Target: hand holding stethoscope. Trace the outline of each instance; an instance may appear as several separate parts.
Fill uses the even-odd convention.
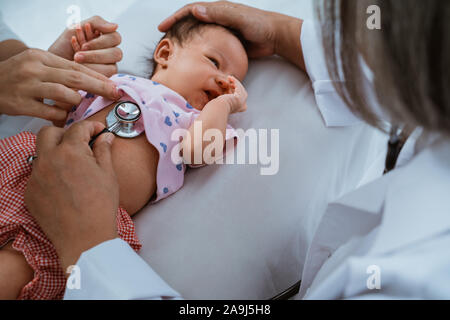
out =
[[[136,127],[137,122],[141,117],[141,110],[137,104],[133,102],[127,101],[119,101],[115,106],[109,113],[106,118],[107,127],[97,134],[92,137],[88,145],[92,148],[95,142],[99,136],[105,133],[109,132],[114,134],[122,138],[134,138],[140,135],[144,131],[138,131]],[[30,165],[37,157],[35,154],[27,158],[27,161]]]

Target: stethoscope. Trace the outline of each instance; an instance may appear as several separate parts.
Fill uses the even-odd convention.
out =
[[[387,174],[395,168],[399,155],[405,143],[411,132],[403,126],[397,125],[392,125],[390,131],[389,138],[387,146],[387,151],[385,163],[385,167],[384,174]]]
[[[129,139],[137,137],[144,131],[140,130],[137,130],[137,123],[141,117],[142,113],[140,107],[136,103],[128,101],[122,101],[117,103],[113,109],[109,112],[106,118],[106,128],[102,131],[96,135],[90,140],[89,145],[92,148],[97,138],[101,135],[108,132],[112,133],[120,137]],[[33,160],[34,160],[38,157],[34,155],[27,158],[28,164],[32,164]]]
[[[133,102],[127,101],[117,103],[114,108],[109,112],[106,118],[106,123],[107,127],[102,131],[96,135],[90,140],[89,145],[92,149],[92,147],[98,137],[106,132],[110,132],[122,138],[130,139],[139,136],[143,132],[137,130],[136,125],[138,121],[141,117],[141,110],[137,104]]]

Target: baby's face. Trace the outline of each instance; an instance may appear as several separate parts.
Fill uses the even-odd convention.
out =
[[[201,110],[210,101],[220,95],[228,93],[229,85],[227,77],[231,75],[238,79],[239,81],[243,81],[248,71],[248,58],[245,49],[239,40],[233,35],[224,29],[216,26],[209,26],[203,28],[200,32],[194,35],[181,46],[176,42],[172,42],[172,52],[168,56],[166,62],[166,68],[160,68],[152,79],[165,85],[181,95],[196,109]]]

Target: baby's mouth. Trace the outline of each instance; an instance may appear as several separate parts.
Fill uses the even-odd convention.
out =
[[[207,97],[208,101],[208,102],[216,98],[221,94],[213,90],[206,90],[204,91]]]
[[[210,91],[206,90],[205,93],[207,97],[207,100],[208,102],[212,100],[213,99],[211,94]]]

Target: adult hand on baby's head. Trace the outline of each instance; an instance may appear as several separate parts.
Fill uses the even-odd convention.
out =
[[[266,11],[236,3],[225,1],[217,1],[215,2],[198,2],[186,5],[162,22],[158,27],[161,32],[166,32],[178,21],[187,15],[191,14],[200,20],[209,23],[214,23],[237,30],[241,33],[244,38],[248,41],[247,51],[249,58],[260,58],[277,54],[285,58],[305,71],[305,65],[300,40],[302,24],[302,20],[275,12]]]
[[[116,224],[116,216],[119,203],[119,187],[113,167],[111,156],[111,143],[114,136],[109,133],[101,135],[96,141],[92,151],[88,144],[91,138],[105,128],[100,122],[83,121],[75,124],[67,131],[53,127],[45,127],[39,133],[37,139],[37,158],[33,163],[33,170],[25,192],[25,202],[28,210],[54,245],[64,271],[71,265],[75,264],[81,253],[103,242],[117,237]]]
[[[117,72],[117,64],[122,58],[122,53],[121,49],[117,47],[121,42],[121,35],[116,31],[119,25],[105,21],[102,17],[94,16],[80,23],[78,27],[65,30],[62,34],[49,49],[49,51],[66,59],[75,61],[84,64],[88,67],[109,77]],[[78,50],[74,50],[74,36],[79,46]]]
[[[162,32],[168,31],[172,25],[187,15],[191,14],[201,21],[211,23],[215,23],[238,30],[249,43],[248,54],[250,58],[257,58],[274,55],[276,47],[276,33],[275,14],[271,12],[261,10],[240,4],[227,1],[218,1],[213,3],[202,2],[198,2],[186,5],[161,23],[158,28]]]
[[[229,108],[229,113],[231,114],[241,112],[245,112],[247,109],[247,103],[246,103],[248,95],[246,90],[239,80],[232,76],[228,76],[229,86],[228,93],[220,96],[215,99],[222,100]]]

